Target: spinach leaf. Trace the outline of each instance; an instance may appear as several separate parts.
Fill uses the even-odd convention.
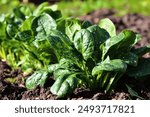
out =
[[[56,64],[52,64],[48,66],[48,71],[49,73],[53,73],[57,68],[58,70],[59,64],[57,62]]]
[[[146,77],[147,79],[150,75],[150,69],[149,71],[150,65],[150,59],[148,58],[143,59],[145,58],[142,59],[139,59],[139,61],[137,67],[130,67],[127,72],[127,74],[131,77],[133,77],[142,81],[143,80],[144,81]]]
[[[124,53],[119,55],[118,58],[119,58],[129,65],[136,67],[138,64],[138,59],[139,59],[137,55],[131,52],[127,53]]]
[[[41,70],[34,72],[34,74],[33,74],[29,77],[28,78],[26,81],[26,87],[29,89],[33,89],[37,87],[38,86],[44,86],[46,79],[47,81],[48,76],[48,72],[44,70]]]
[[[88,29],[93,36],[94,38],[94,44],[95,42],[94,48],[95,46],[97,51],[98,50],[100,45],[106,41],[110,36],[108,32],[105,30],[101,28],[97,25],[93,25],[87,28],[87,31]]]
[[[89,27],[93,25],[92,24],[90,21],[86,20],[82,22],[81,26],[84,30],[85,29]]]
[[[109,33],[111,37],[116,36],[116,30],[115,26],[111,20],[107,18],[100,20],[99,25],[100,27],[104,29]]]
[[[37,16],[41,15],[41,12],[44,8],[48,6],[48,2],[45,2],[41,4],[34,10],[33,15],[33,16]]]
[[[69,38],[71,41],[72,42],[73,42],[73,38],[76,32],[80,30],[82,27],[81,28],[81,23],[78,19],[72,18],[61,18],[57,20],[57,29],[62,32],[66,34]]]
[[[121,51],[126,51],[127,52],[131,50],[132,46],[138,42],[141,38],[140,39],[140,35],[137,35],[135,32],[127,30],[123,30],[125,31],[120,32],[124,34],[124,38],[121,42],[117,44],[117,49],[119,49]]]
[[[15,35],[15,39],[18,40],[26,42],[30,42],[33,41],[34,38],[33,38],[31,30],[27,30],[25,31],[19,32]]]
[[[54,77],[56,80],[58,76],[61,76],[61,74],[66,73],[74,73],[81,72],[80,66],[79,68],[76,63],[73,62],[75,61],[68,59],[64,59],[64,58],[60,60],[59,63],[58,65],[57,63],[57,66],[54,71]]]
[[[119,59],[110,60],[108,56],[105,61],[103,61],[93,68],[92,73],[93,76],[97,75],[96,81],[97,79],[97,86],[100,82],[101,85],[98,87],[100,87],[107,92],[111,91],[113,86],[117,84],[116,83],[119,79],[125,72],[127,68],[127,66],[125,62]]]
[[[92,75],[94,75],[98,74],[102,71],[111,71],[118,72],[122,72],[126,71],[127,67],[127,66],[122,60],[118,59],[110,60],[107,58],[106,60],[102,62],[97,64],[98,65],[94,67],[92,71]]]
[[[139,96],[137,92],[130,87],[130,86],[126,84],[126,86],[130,95],[133,97],[136,97],[140,99],[145,100],[143,97]]]
[[[68,95],[73,92],[74,89],[77,88],[78,83],[78,79],[76,78],[76,74],[63,74],[57,78],[55,82],[51,88],[51,91],[54,95],[55,94],[59,97],[66,97],[64,96]]]
[[[67,35],[70,39],[72,41],[73,41],[73,37],[75,33],[81,29],[81,22],[80,24],[79,20],[75,19],[71,18],[73,19],[68,19],[66,20],[65,29],[67,31],[65,31]]]
[[[56,29],[56,22],[50,15],[46,14],[43,14],[39,16],[34,19],[33,19],[31,27],[32,31],[33,31],[35,36],[37,37],[35,38],[41,39],[45,38],[47,36],[52,32],[50,31]]]
[[[85,60],[86,60],[92,57],[92,55],[94,51],[94,39],[90,32],[88,30],[84,29],[83,29],[79,31],[75,34],[74,41],[74,45],[76,49],[80,52]]]
[[[32,20],[36,17],[33,16],[31,16],[25,20],[21,25],[19,28],[20,28],[20,31],[32,30],[31,29]]]
[[[17,26],[13,24],[8,24],[6,28],[7,33],[11,39],[14,38],[14,37],[18,31],[18,26]]]
[[[102,44],[110,37],[109,33],[105,30],[101,28],[97,25],[93,25],[87,28],[87,30],[89,30],[92,35],[94,39],[94,51],[93,58],[97,63],[100,59],[98,58],[101,58],[102,54],[102,52],[99,48],[101,45]]]
[[[137,34],[132,31],[126,30],[123,31],[117,36],[112,37],[102,44],[100,48],[101,49],[103,53],[102,56],[102,58],[103,60],[107,53],[112,56],[109,57],[112,58],[113,58],[119,54],[124,53],[129,53],[127,52],[131,51],[132,46],[139,41],[140,37],[139,35],[135,35]]]
[[[124,35],[125,34],[121,33],[117,36],[112,37],[107,40],[101,45],[100,46],[101,51],[102,49],[102,60],[103,60],[106,54],[111,47],[120,42],[124,39]]]
[[[58,60],[61,60],[63,58],[70,59],[74,61],[75,63],[79,64],[81,63],[80,58],[81,60],[81,55],[77,53],[74,47],[73,49],[73,44],[71,42],[68,38],[67,36],[66,36],[62,33],[59,31],[55,30],[50,33],[52,34],[47,37],[51,47],[53,49]]]

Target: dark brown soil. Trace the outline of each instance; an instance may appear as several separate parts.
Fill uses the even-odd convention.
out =
[[[57,96],[53,95],[50,91],[50,87],[53,83],[54,82],[52,78],[49,78],[48,83],[43,87],[37,87],[36,89],[32,90],[27,90],[25,87],[25,81],[26,77],[22,74],[21,70],[13,70],[8,66],[6,62],[4,62],[0,61],[0,99],[5,100],[43,100],[52,99],[50,100],[59,99]],[[150,17],[146,17],[138,14],[129,14],[121,17],[117,17],[115,16],[115,12],[116,11],[103,9],[104,10],[98,10],[88,14],[87,16],[84,16],[79,19],[84,20],[89,20],[94,23],[98,23],[99,19],[105,18],[106,17],[111,19],[115,24],[117,28],[117,32],[119,32],[123,29],[130,29],[139,33],[142,35],[142,41],[136,45],[139,47],[140,46],[146,45],[150,43],[150,32],[149,34],[150,26]],[[144,86],[137,82],[128,78],[124,78],[117,84],[121,84],[119,85],[118,85],[115,91],[108,95],[103,92],[94,92],[84,88],[77,88],[72,95],[71,95],[66,98],[62,98],[62,99],[69,100],[89,100],[87,99],[96,100],[119,100],[136,99],[140,99],[136,97],[130,97],[127,90],[125,86],[122,86],[123,82],[127,83],[128,84],[133,84],[134,82],[134,87],[140,96],[141,96],[145,99],[150,99],[150,90]],[[11,82],[10,84],[10,79],[8,78],[11,78]]]

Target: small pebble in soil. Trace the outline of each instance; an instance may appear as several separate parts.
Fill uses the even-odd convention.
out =
[[[129,98],[129,95],[126,93],[122,92],[118,92],[114,95],[116,96],[111,100],[125,100]]]

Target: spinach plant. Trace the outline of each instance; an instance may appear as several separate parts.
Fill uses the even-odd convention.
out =
[[[140,35],[132,31],[128,30],[124,30],[118,34],[116,34],[116,29],[114,25],[110,20],[106,18],[101,20],[98,25],[94,25],[87,21],[81,21],[75,18],[67,18],[63,17],[59,11],[51,7],[47,6],[47,2],[39,6],[36,10],[32,11],[28,7],[24,6],[19,6],[14,9],[12,14],[4,15],[0,15],[0,59],[7,61],[7,63],[15,69],[21,67],[23,71],[28,73],[34,73],[26,79],[26,88],[31,89],[36,88],[38,85],[43,86],[51,74],[53,75],[55,82],[50,88],[51,92],[59,97],[64,97],[72,93],[76,87],[85,87],[91,89],[89,90],[103,91],[107,93],[111,92],[115,87],[116,84],[117,86],[117,82],[125,73],[132,77],[144,77],[150,74],[148,70],[140,71],[139,69],[144,68],[141,63],[144,59],[140,57],[150,51],[149,46],[144,47],[136,49],[131,48],[140,40]],[[149,67],[149,62],[146,58],[145,62],[147,67]]]
[[[40,48],[37,43],[41,43],[40,41],[36,41],[36,37],[33,35],[34,27],[31,27],[32,21],[41,14],[46,13],[50,15],[50,14],[56,19],[60,17],[61,17],[61,13],[58,11],[53,11],[50,6],[49,8],[47,3],[42,3],[38,8],[33,11],[28,7],[24,5],[16,6],[11,14],[1,15],[0,18],[0,29],[2,33],[0,33],[0,59],[7,62],[13,69],[18,69],[20,66],[25,74],[29,74],[33,72],[34,70],[46,68],[51,62],[54,58],[51,51],[51,53],[49,53],[49,48],[42,48],[46,45],[43,43]]]
[[[87,23],[83,22],[83,23],[76,19],[61,18],[56,20],[56,22],[47,14],[43,14],[33,20],[32,25],[34,32],[37,41],[41,40],[46,41],[49,47],[54,53],[53,53],[56,57],[57,62],[48,66],[48,69],[44,69],[49,73],[52,73],[56,81],[55,82],[50,89],[52,93],[58,95],[58,97],[64,97],[69,94],[73,92],[75,88],[83,86],[91,89],[92,90],[99,90],[109,92],[113,89],[117,82],[126,71],[128,66],[136,66],[138,61],[138,56],[131,51],[131,47],[139,41],[140,36],[132,31],[126,30],[122,31],[120,34],[116,35],[116,30],[114,24],[108,19],[104,19],[100,21],[99,25],[91,25],[91,23]],[[41,80],[37,77],[34,75],[28,78],[26,82],[26,86],[31,89],[37,86]],[[35,25],[35,22],[40,22],[41,19],[45,19],[41,30],[40,31],[41,26]],[[40,84],[43,86],[43,83]],[[44,79],[46,78],[40,77]]]

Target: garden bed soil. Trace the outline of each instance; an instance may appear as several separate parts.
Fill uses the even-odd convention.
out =
[[[25,80],[22,78],[27,76],[23,76],[23,74],[20,69],[18,70],[13,70],[8,66],[6,62],[0,61],[0,99],[3,100],[45,100],[49,99],[51,100],[60,99],[56,96],[51,93],[50,91],[50,87],[54,82],[51,76],[45,85],[46,86],[40,87],[35,88],[37,89],[31,90],[27,90],[25,87]],[[120,17],[116,17],[115,15],[115,11],[111,10],[104,9],[102,10],[98,10],[88,14],[88,15],[80,17],[81,20],[88,20],[92,22],[93,23],[98,23],[99,19],[106,18],[104,17],[110,18],[115,24],[117,29],[117,33],[124,29],[130,29],[142,35],[142,41],[139,42],[136,46],[136,47],[140,47],[146,45],[150,43],[150,32],[149,34],[150,26],[150,17],[143,16],[138,14],[128,14],[124,16]],[[109,95],[103,92],[98,92],[90,91],[89,89],[81,88],[77,88],[72,95],[62,99],[69,100],[85,100],[89,99],[94,100],[126,100],[131,98],[125,86],[122,85],[122,82],[127,82],[125,83],[130,84],[134,83],[135,85],[136,90],[140,96],[144,98],[145,99],[150,99],[150,87],[147,87],[143,86],[139,83],[125,76],[118,84],[119,84],[115,90],[110,94]],[[150,57],[149,53],[144,57]],[[136,97],[132,97],[132,99],[140,99]]]

